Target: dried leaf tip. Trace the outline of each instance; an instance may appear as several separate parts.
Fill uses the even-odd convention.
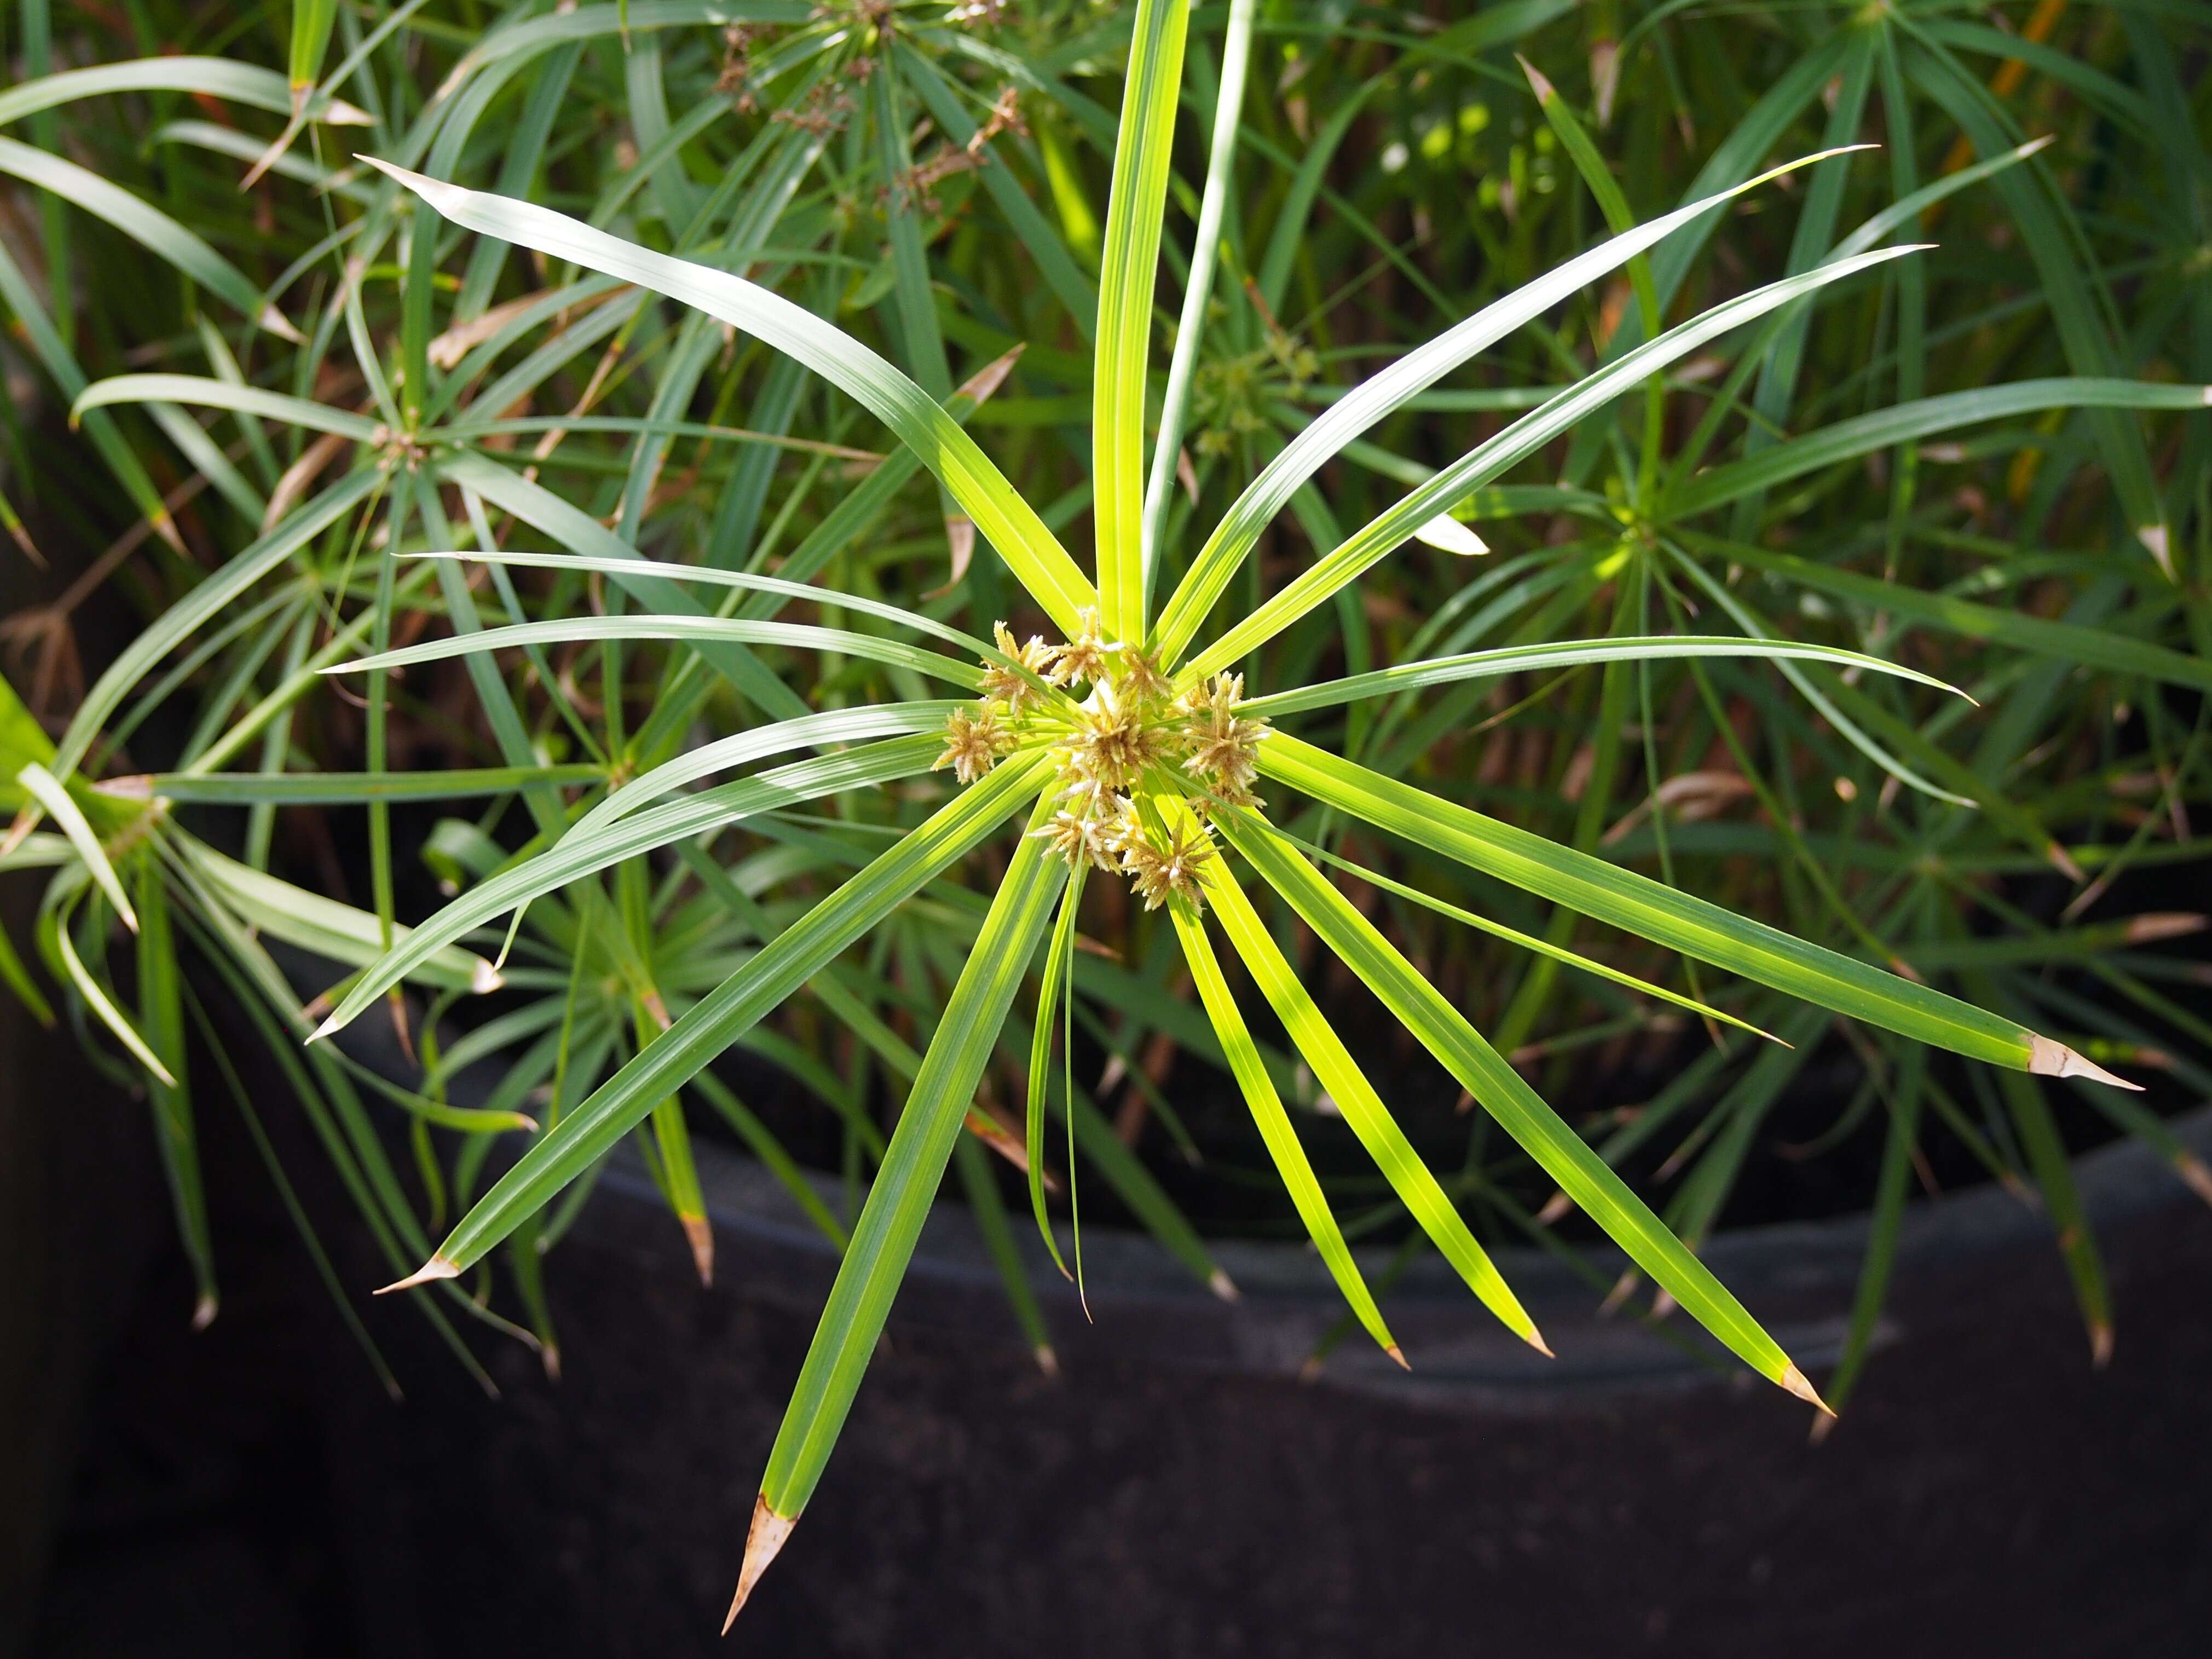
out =
[[[42,810],[34,800],[23,806],[3,834],[0,834],[0,858],[14,852],[26,841],[43,816]]]
[[[1416,529],[1414,537],[1425,544],[1460,556],[1476,556],[1487,554],[1491,550],[1487,542],[1448,512],[1431,519]]]
[[[2185,1152],[2177,1162],[2176,1168],[2182,1180],[2205,1202],[2212,1205],[2212,1172],[2203,1161],[2191,1153]]]
[[[356,153],[354,159],[377,169],[423,198],[436,207],[439,195],[455,196],[465,193],[459,187],[404,168],[375,157]]]
[[[470,987],[472,994],[485,994],[501,988],[504,982],[503,975],[492,963],[479,957],[471,966]]]
[[[1207,1281],[1207,1286],[1213,1295],[1224,1302],[1232,1304],[1241,1301],[1241,1292],[1224,1270],[1216,1266],[1210,1273]]]
[[[1556,1358],[1555,1353],[1549,1346],[1538,1329],[1532,1326],[1522,1338],[1530,1346],[1547,1358]]]
[[[1525,57],[1516,54],[1516,59],[1540,105],[1547,103],[1555,94],[1553,84]]]
[[[764,1494],[757,1498],[746,1541],[744,1555],[734,1596],[720,1632],[726,1636],[760,1579],[786,1543],[798,1518],[779,1516],[770,1508]]]
[[[197,1299],[191,1322],[191,1328],[196,1333],[206,1330],[217,1316],[218,1305],[217,1298],[212,1294],[204,1294]]]
[[[434,1255],[414,1273],[377,1290],[374,1294],[383,1295],[414,1288],[424,1284],[457,1277],[461,1270],[457,1264],[440,1255]]]
[[[679,1219],[688,1241],[702,1287],[712,1287],[714,1275],[714,1247],[711,1224],[703,1215],[683,1215]]]
[[[1811,1404],[1827,1417],[1832,1419],[1837,1415],[1821,1398],[1799,1368],[1792,1362],[1786,1364],[1784,1373],[1779,1380],[1781,1386],[1797,1397]]]
[[[2131,1091],[2141,1092],[2143,1086],[2115,1076],[2060,1042],[2030,1032],[2031,1056],[2028,1069],[2033,1074],[2065,1078],[2081,1077]]]
[[[2139,915],[2129,920],[2125,932],[2126,942],[2130,945],[2149,944],[2190,935],[2204,929],[2209,919],[2202,914],[2184,912],[2151,912]]]
[[[2114,1328],[2110,1323],[2100,1321],[2092,1324],[2089,1329],[2094,1370],[2102,1370],[2109,1365],[2112,1356],[2114,1345]]]
[[[289,343],[304,343],[303,337],[294,325],[273,305],[265,305],[257,319],[258,325]]]
[[[2167,527],[2162,522],[2142,526],[2137,529],[2138,538],[2147,550],[2150,552],[2161,571],[2171,580],[2173,575]],[[2212,388],[2206,388],[2205,397],[2208,403],[2212,403]]]
[[[1026,349],[1026,343],[1018,343],[972,375],[957,388],[957,395],[967,398],[979,404],[988,399],[1004,381]]]
[[[1388,1357],[1398,1364],[1401,1370],[1410,1372],[1410,1365],[1398,1344],[1392,1342],[1386,1346],[1384,1351]]]

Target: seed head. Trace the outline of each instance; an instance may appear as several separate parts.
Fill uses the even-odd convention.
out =
[[[1084,801],[1074,810],[1060,810],[1048,824],[1031,833],[1046,840],[1052,851],[1073,868],[1086,862],[1097,868],[1112,873],[1117,867],[1115,860],[1121,846],[1119,809],[1110,805],[1103,811],[1091,810],[1094,801]]]
[[[997,706],[987,701],[973,709],[956,709],[948,718],[945,729],[946,747],[933,764],[933,770],[952,767],[960,783],[970,784],[988,773],[999,757],[1014,746],[1014,736],[1004,726]]]
[[[1011,668],[994,664],[985,665],[981,684],[986,697],[1002,700],[1010,714],[1018,714],[1040,696],[1037,688],[1030,678]],[[1058,651],[1047,645],[1040,636],[1034,635],[1024,644],[1018,644],[1004,622],[994,623],[995,641],[1000,653],[1041,678],[1049,678]]]
[[[1242,675],[1216,675],[1205,687],[1194,687],[1181,702],[1188,708],[1187,740],[1190,751],[1184,763],[1186,770],[1206,784],[1215,796],[1229,804],[1249,806],[1256,803],[1250,786],[1256,775],[1256,747],[1268,728],[1264,720],[1238,718],[1234,711],[1242,700]]]
[[[1079,725],[1060,746],[1063,765],[1073,782],[1085,787],[1092,794],[1124,793],[1140,778],[1147,767],[1169,757],[1170,732],[1140,705],[1125,697],[1111,682],[1100,684],[1081,711]]]
[[[1121,867],[1149,911],[1174,897],[1182,897],[1195,904],[1201,902],[1199,874],[1215,855],[1209,830],[1196,822],[1183,829],[1150,832],[1139,821],[1133,805],[1124,801],[1121,817]]]
[[[1085,609],[1066,644],[1048,647],[1038,636],[1019,644],[1004,622],[994,626],[999,652],[1009,663],[984,665],[982,698],[950,716],[938,768],[952,767],[963,785],[980,779],[1031,729],[1030,712],[1053,729],[1050,754],[1058,773],[1050,820],[1032,832],[1072,868],[1093,867],[1127,877],[1149,911],[1177,898],[1201,903],[1200,874],[1218,852],[1206,817],[1209,806],[1255,805],[1256,747],[1269,729],[1265,720],[1242,716],[1243,677],[1224,674],[1178,692],[1154,659],[1131,644],[1103,639],[1097,611]],[[1196,787],[1188,788],[1179,830],[1147,829],[1131,793],[1178,761]],[[1089,693],[1078,708],[1054,699],[1044,708],[1040,682],[1057,689],[1087,684]]]
[[[1079,611],[1079,629],[1071,641],[1054,649],[1054,660],[1050,677],[1054,684],[1067,685],[1078,681],[1093,684],[1106,678],[1111,647],[1100,636],[1098,612],[1091,607]]]
[[[1171,683],[1150,656],[1137,647],[1125,644],[1116,648],[1114,683],[1122,702],[1136,708],[1165,700],[1171,689]]]

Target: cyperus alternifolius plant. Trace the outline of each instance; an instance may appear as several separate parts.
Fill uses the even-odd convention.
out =
[[[699,605],[518,623],[375,653],[330,671],[379,674],[429,659],[588,641],[667,641],[706,653],[769,646],[839,652],[945,683],[957,696],[789,714],[623,781],[537,853],[498,871],[393,947],[351,984],[321,1030],[352,1022],[428,956],[534,897],[697,830],[936,771],[957,785],[937,811],[787,925],[525,1151],[404,1285],[453,1278],[481,1260],[735,1042],[916,893],[994,836],[1015,837],[970,951],[919,1062],[769,1460],[732,1617],[799,1518],[831,1450],[929,1206],[1018,994],[1038,965],[1027,1121],[1031,1195],[1048,1243],[1041,1134],[1055,1018],[1066,1003],[1080,898],[1090,879],[1121,880],[1170,917],[1193,986],[1295,1205],[1362,1327],[1404,1361],[1321,1190],[1217,953],[1226,945],[1417,1224],[1499,1321],[1539,1349],[1542,1337],[1275,941],[1247,890],[1269,888],[1663,1291],[1760,1374],[1812,1401],[1804,1375],[1715,1278],[1279,825],[1285,799],[1301,798],[1565,907],[1815,1005],[2001,1067],[2118,1083],[2068,1048],[2004,1018],[1466,808],[1282,730],[1286,716],[1386,695],[1547,665],[1724,656],[1826,664],[1936,684],[1911,669],[1843,649],[1742,635],[1644,635],[1528,645],[1398,664],[1319,684],[1265,686],[1239,672],[1253,653],[1414,538],[1471,557],[1484,547],[1452,510],[1489,482],[1706,343],[1915,250],[1875,245],[1915,211],[1908,208],[1830,259],[1661,329],[1557,392],[1354,531],[1251,609],[1221,620],[1231,581],[1272,520],[1347,444],[1471,357],[1772,173],[1618,234],[1473,315],[1334,401],[1271,460],[1194,550],[1164,544],[1165,504],[1201,334],[1253,21],[1246,0],[1231,7],[1214,142],[1163,416],[1146,466],[1146,414],[1153,297],[1188,8],[1147,0],[1138,7],[1103,245],[1091,428],[1095,559],[1089,574],[942,404],[880,356],[798,304],[725,270],[643,247],[560,213],[379,162],[432,210],[459,225],[679,301],[787,355],[855,398],[926,465],[1055,631],[1024,640],[1003,624],[989,643],[918,611],[847,593],[837,603],[933,643]],[[778,576],[645,560],[618,536],[570,553],[494,552],[485,534],[441,559],[599,572],[641,593],[805,596],[823,592]],[[696,794],[677,791],[714,771],[811,747],[823,751]],[[1554,944],[1530,945],[1619,980]],[[455,480],[490,493],[494,467]]]

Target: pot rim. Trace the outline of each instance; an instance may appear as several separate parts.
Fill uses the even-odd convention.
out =
[[[1432,1406],[1556,1411],[1562,1399],[1711,1386],[1753,1387],[1759,1381],[1680,1314],[1665,1321],[1600,1311],[1603,1292],[1627,1264],[1611,1245],[1584,1247],[1581,1269],[1554,1249],[1515,1244],[1492,1255],[1559,1356],[1547,1359],[1497,1325],[1442,1259],[1425,1254],[1388,1280],[1391,1252],[1370,1247],[1353,1250],[1414,1369],[1404,1372],[1356,1334],[1328,1358],[1325,1376],[1333,1384]],[[1224,1301],[1139,1231],[1101,1225],[1083,1230],[1088,1315],[1022,1216],[1014,1217],[1016,1240],[1060,1355],[1314,1380],[1313,1350],[1345,1312],[1339,1291],[1310,1244],[1235,1239],[1207,1241],[1237,1293]],[[1871,1219],[1865,1212],[1816,1221],[1771,1224],[1719,1232],[1701,1255],[1802,1368],[1818,1376],[1839,1357]],[[717,1279],[742,1296],[817,1312],[840,1258],[766,1167],[736,1149],[701,1139],[695,1153],[722,1266]],[[965,1205],[933,1203],[891,1316],[895,1331],[1003,1348],[1015,1334],[998,1271]],[[1907,1205],[1893,1269],[1895,1286],[2027,1249],[2051,1249],[2048,1219],[1995,1182]],[[2087,1152],[2072,1163],[2087,1217],[2099,1229],[2133,1221],[2191,1198],[2172,1166],[2148,1146],[2130,1137]],[[636,1256],[641,1271],[689,1271],[662,1201],[627,1141],[600,1182],[606,1199],[586,1206],[580,1230]],[[2212,1156],[2212,1103],[2167,1122],[2191,1151]],[[842,1208],[843,1188],[832,1176],[805,1172],[833,1212]],[[1893,1306],[1875,1330],[1876,1349],[1903,1340],[1905,1328]]]

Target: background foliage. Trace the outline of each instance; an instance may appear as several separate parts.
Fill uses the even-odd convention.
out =
[[[806,618],[868,632],[880,600],[976,632],[1042,620],[878,422],[762,343],[702,317],[412,210],[355,152],[558,208],[628,238],[750,275],[872,344],[952,408],[1057,532],[1091,514],[1091,332],[1132,8],[661,1],[509,6],[17,7],[0,96],[7,524],[47,595],[6,621],[0,805],[28,830],[34,793],[11,780],[37,763],[80,817],[46,802],[8,866],[57,871],[36,940],[45,972],[0,948],[9,982],[148,1083],[204,1315],[220,1294],[191,1155],[194,1111],[276,1109],[240,1073],[274,1065],[289,1080],[398,1271],[412,1267],[526,1133],[541,1127],[943,798],[926,785],[842,797],[707,833],[538,901],[427,965],[392,1009],[398,1065],[299,1042],[332,962],[357,968],[450,895],[477,889],[595,792],[681,750],[743,732],[763,714],[854,709],[921,682],[878,659],[770,648],[719,678],[701,654],[610,641],[332,682],[319,667],[424,638],[529,617],[669,607],[594,573],[402,561],[398,551],[559,544],[817,580]],[[1156,480],[1162,544],[1183,556],[1252,476],[1305,424],[1408,349],[1607,234],[1822,146],[1879,145],[1747,196],[1498,344],[1348,447],[1270,532],[1224,603],[1238,616],[1431,471],[1652,331],[1759,283],[1805,270],[1885,212],[1937,246],[1713,343],[1456,508],[1492,550],[1483,562],[1410,547],[1244,660],[1255,687],[1278,688],[1456,651],[1660,632],[1769,634],[1876,653],[1970,692],[1811,665],[1674,660],[1548,670],[1316,710],[1280,722],[1391,775],[1960,994],[2154,1084],[2149,1103],[1930,1057],[1916,1045],[1686,966],[1511,890],[1317,813],[1293,827],[1366,869],[1345,884],[1692,1245],[1723,1222],[1871,1205],[1878,1220],[1845,1359],[1827,1395],[1849,1393],[1915,1186],[1995,1176],[2043,1204],[2067,1255],[2094,1347],[2112,1340],[2094,1239],[2078,1224],[2065,1154],[2089,1137],[2136,1133],[2210,1193],[2160,1110],[2203,1100],[2202,965],[2163,943],[2200,921],[2212,419],[2186,411],[2212,374],[2212,168],[2200,21],[2191,8],[1575,5],[1261,7],[1175,488]],[[703,1272],[711,1267],[690,1136],[731,1133],[841,1241],[982,908],[953,881],[936,884],[745,1042],[760,1066],[703,1073],[640,1142]],[[1101,882],[1083,913],[1076,1043],[1082,1194],[1218,1285],[1206,1238],[1225,1230],[1296,1236],[1297,1222],[1197,1014],[1172,928]],[[1550,1188],[1417,1049],[1389,1064],[1391,1105],[1479,1235],[1579,1237]],[[1021,1005],[955,1156],[1012,1305],[1043,1351],[1007,1219],[1029,1052]],[[1349,1237],[1422,1247],[1390,1187],[1358,1158],[1283,1032],[1255,1029]],[[1227,7],[1194,17],[1154,331],[1165,362],[1187,270]],[[538,1275],[587,1180],[482,1274],[425,1303],[555,1349]],[[1770,1046],[1451,921],[1389,882],[1571,948],[1785,1037]],[[1292,961],[1353,1017],[1365,996],[1282,908],[1267,917]],[[810,1187],[802,1164],[844,1176],[844,1202]]]

